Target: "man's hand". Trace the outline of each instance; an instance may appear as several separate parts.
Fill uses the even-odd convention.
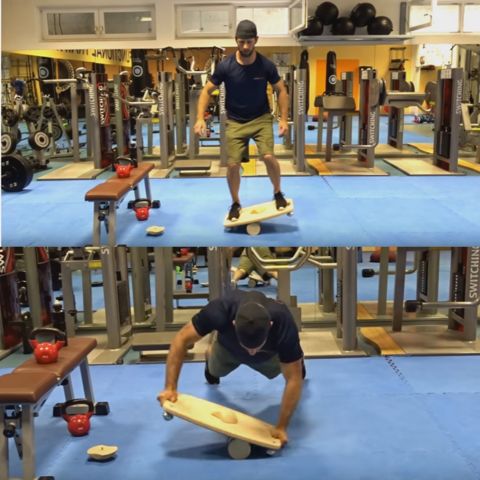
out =
[[[206,129],[206,124],[205,120],[197,120],[197,121],[194,127],[194,131],[197,135],[201,135],[201,134],[205,135]]]
[[[277,427],[272,430],[272,437],[276,439],[280,440],[282,447],[289,441],[286,429]]]
[[[288,131],[288,123],[285,121],[280,121],[278,126],[278,130],[280,138],[282,138]]]
[[[173,403],[177,402],[177,394],[176,390],[170,389],[166,389],[164,390],[158,394],[157,399],[163,407],[164,402],[169,401]]]

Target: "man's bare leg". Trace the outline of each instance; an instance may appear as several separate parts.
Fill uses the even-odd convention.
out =
[[[227,172],[227,180],[233,203],[237,203],[240,204],[239,194],[240,186],[240,168],[242,164],[238,163],[228,165]]]

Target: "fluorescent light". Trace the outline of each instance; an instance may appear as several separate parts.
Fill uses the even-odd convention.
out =
[[[151,22],[152,20],[152,18],[150,17],[141,17],[140,21],[143,22]]]

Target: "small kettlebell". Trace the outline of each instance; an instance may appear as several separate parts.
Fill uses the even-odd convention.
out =
[[[129,178],[131,174],[131,171],[137,166],[134,161],[129,158],[125,157],[118,157],[114,160],[113,164],[116,170],[117,176],[119,178]],[[120,165],[120,161],[126,162],[129,164],[125,165]]]
[[[143,198],[144,199],[139,199],[134,202],[133,209],[136,213],[136,216],[138,220],[143,221],[147,220],[149,217],[149,212],[152,207],[152,203],[149,199]],[[141,204],[143,203],[147,203],[147,206],[144,206],[140,207],[136,205]]]
[[[34,350],[34,357],[38,364],[50,364],[58,361],[59,351],[65,344],[65,334],[56,328],[39,328],[32,330],[29,336],[29,341]],[[49,333],[54,335],[56,342],[54,343],[46,342],[39,344],[36,339],[37,335],[43,333]]]
[[[87,399],[74,399],[63,403],[61,410],[61,416],[67,423],[67,427],[69,432],[72,436],[79,437],[87,435],[89,433],[91,426],[90,420],[94,413],[94,403]],[[75,405],[85,405],[88,407],[88,411],[83,414],[70,415],[66,412],[68,408]]]

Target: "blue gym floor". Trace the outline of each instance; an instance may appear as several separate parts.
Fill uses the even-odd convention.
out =
[[[349,358],[306,361],[307,376],[301,399],[288,429],[290,443],[273,457],[267,457],[262,450],[254,450],[252,457],[244,461],[234,461],[227,456],[226,437],[178,419],[165,423],[156,397],[164,382],[165,365],[97,366],[90,368],[97,401],[108,401],[112,410],[108,417],[93,417],[90,435],[78,438],[70,437],[63,419],[51,417],[52,406],[62,400],[62,389],[56,389],[35,420],[36,432],[37,472],[41,475],[53,475],[56,479],[82,480],[125,479],[140,478],[144,480],[209,480],[218,478],[260,480],[269,478],[283,480],[298,478],[309,480],[432,480],[478,480],[480,476],[480,386],[477,373],[480,368],[480,356],[453,357]],[[231,407],[271,423],[276,423],[284,385],[282,377],[269,381],[247,367],[240,367],[215,387],[205,384],[202,363],[184,365],[179,384],[180,391]],[[103,464],[88,459],[87,449],[100,444],[119,447],[116,458]],[[12,442],[9,444],[14,477],[21,477],[20,463]],[[81,396],[79,375],[75,372],[73,380],[77,396]]]
[[[343,246],[367,245],[390,246],[461,246],[477,244],[480,237],[480,181],[474,177],[285,177],[281,185],[286,196],[294,199],[295,211],[293,217],[281,216],[262,223],[262,232],[256,237],[248,236],[244,227],[238,227],[231,231],[225,231],[223,223],[230,201],[226,180],[222,178],[188,179],[157,179],[151,181],[153,198],[161,200],[162,208],[151,210],[149,220],[142,222],[136,220],[134,211],[127,209],[127,201],[134,198],[132,193],[117,211],[117,243],[132,246],[166,246],[182,244],[204,246],[244,246],[246,241],[251,246],[269,245],[274,246],[328,245]],[[98,180],[82,181],[62,182],[33,182],[23,193],[2,195],[2,245],[7,246],[85,246],[93,243],[93,204],[84,201],[85,192],[102,182]],[[242,180],[241,198],[244,206],[272,200],[269,178],[249,177]],[[163,226],[167,229],[161,237],[147,237],[146,229],[150,226]],[[108,243],[106,233],[102,224],[102,244]]]
[[[250,245],[294,246],[319,244],[342,246],[354,245],[439,246],[461,246],[475,244],[480,236],[480,215],[477,207],[480,203],[480,182],[476,175],[461,177],[412,177],[400,175],[396,169],[388,165],[388,171],[397,173],[389,177],[283,177],[282,189],[287,196],[294,199],[295,212],[293,217],[282,216],[262,223],[262,233],[256,237],[247,236],[245,227],[239,227],[229,232],[225,231],[222,224],[231,202],[225,178],[155,179],[151,181],[153,197],[161,201],[162,209],[151,210],[149,219],[144,222],[137,221],[134,212],[126,208],[126,202],[122,204],[117,212],[117,243],[132,246],[156,246],[182,244],[229,246],[244,246],[247,238]],[[17,194],[2,194],[2,241],[4,246],[59,246],[63,245],[82,246],[93,243],[93,205],[84,201],[85,193],[112,174],[107,172],[95,180],[33,182],[27,189]],[[272,187],[267,177],[242,177],[241,199],[244,206],[272,200]],[[405,142],[431,142],[426,125],[412,126],[426,135],[405,131]],[[162,226],[167,228],[161,237],[149,237],[145,230],[150,226]],[[307,143],[316,143],[316,131],[307,132]],[[386,118],[381,118],[381,138],[386,137]],[[107,242],[106,231],[102,228],[102,244]],[[380,159],[377,164],[387,165]],[[132,193],[126,201],[134,198]]]

